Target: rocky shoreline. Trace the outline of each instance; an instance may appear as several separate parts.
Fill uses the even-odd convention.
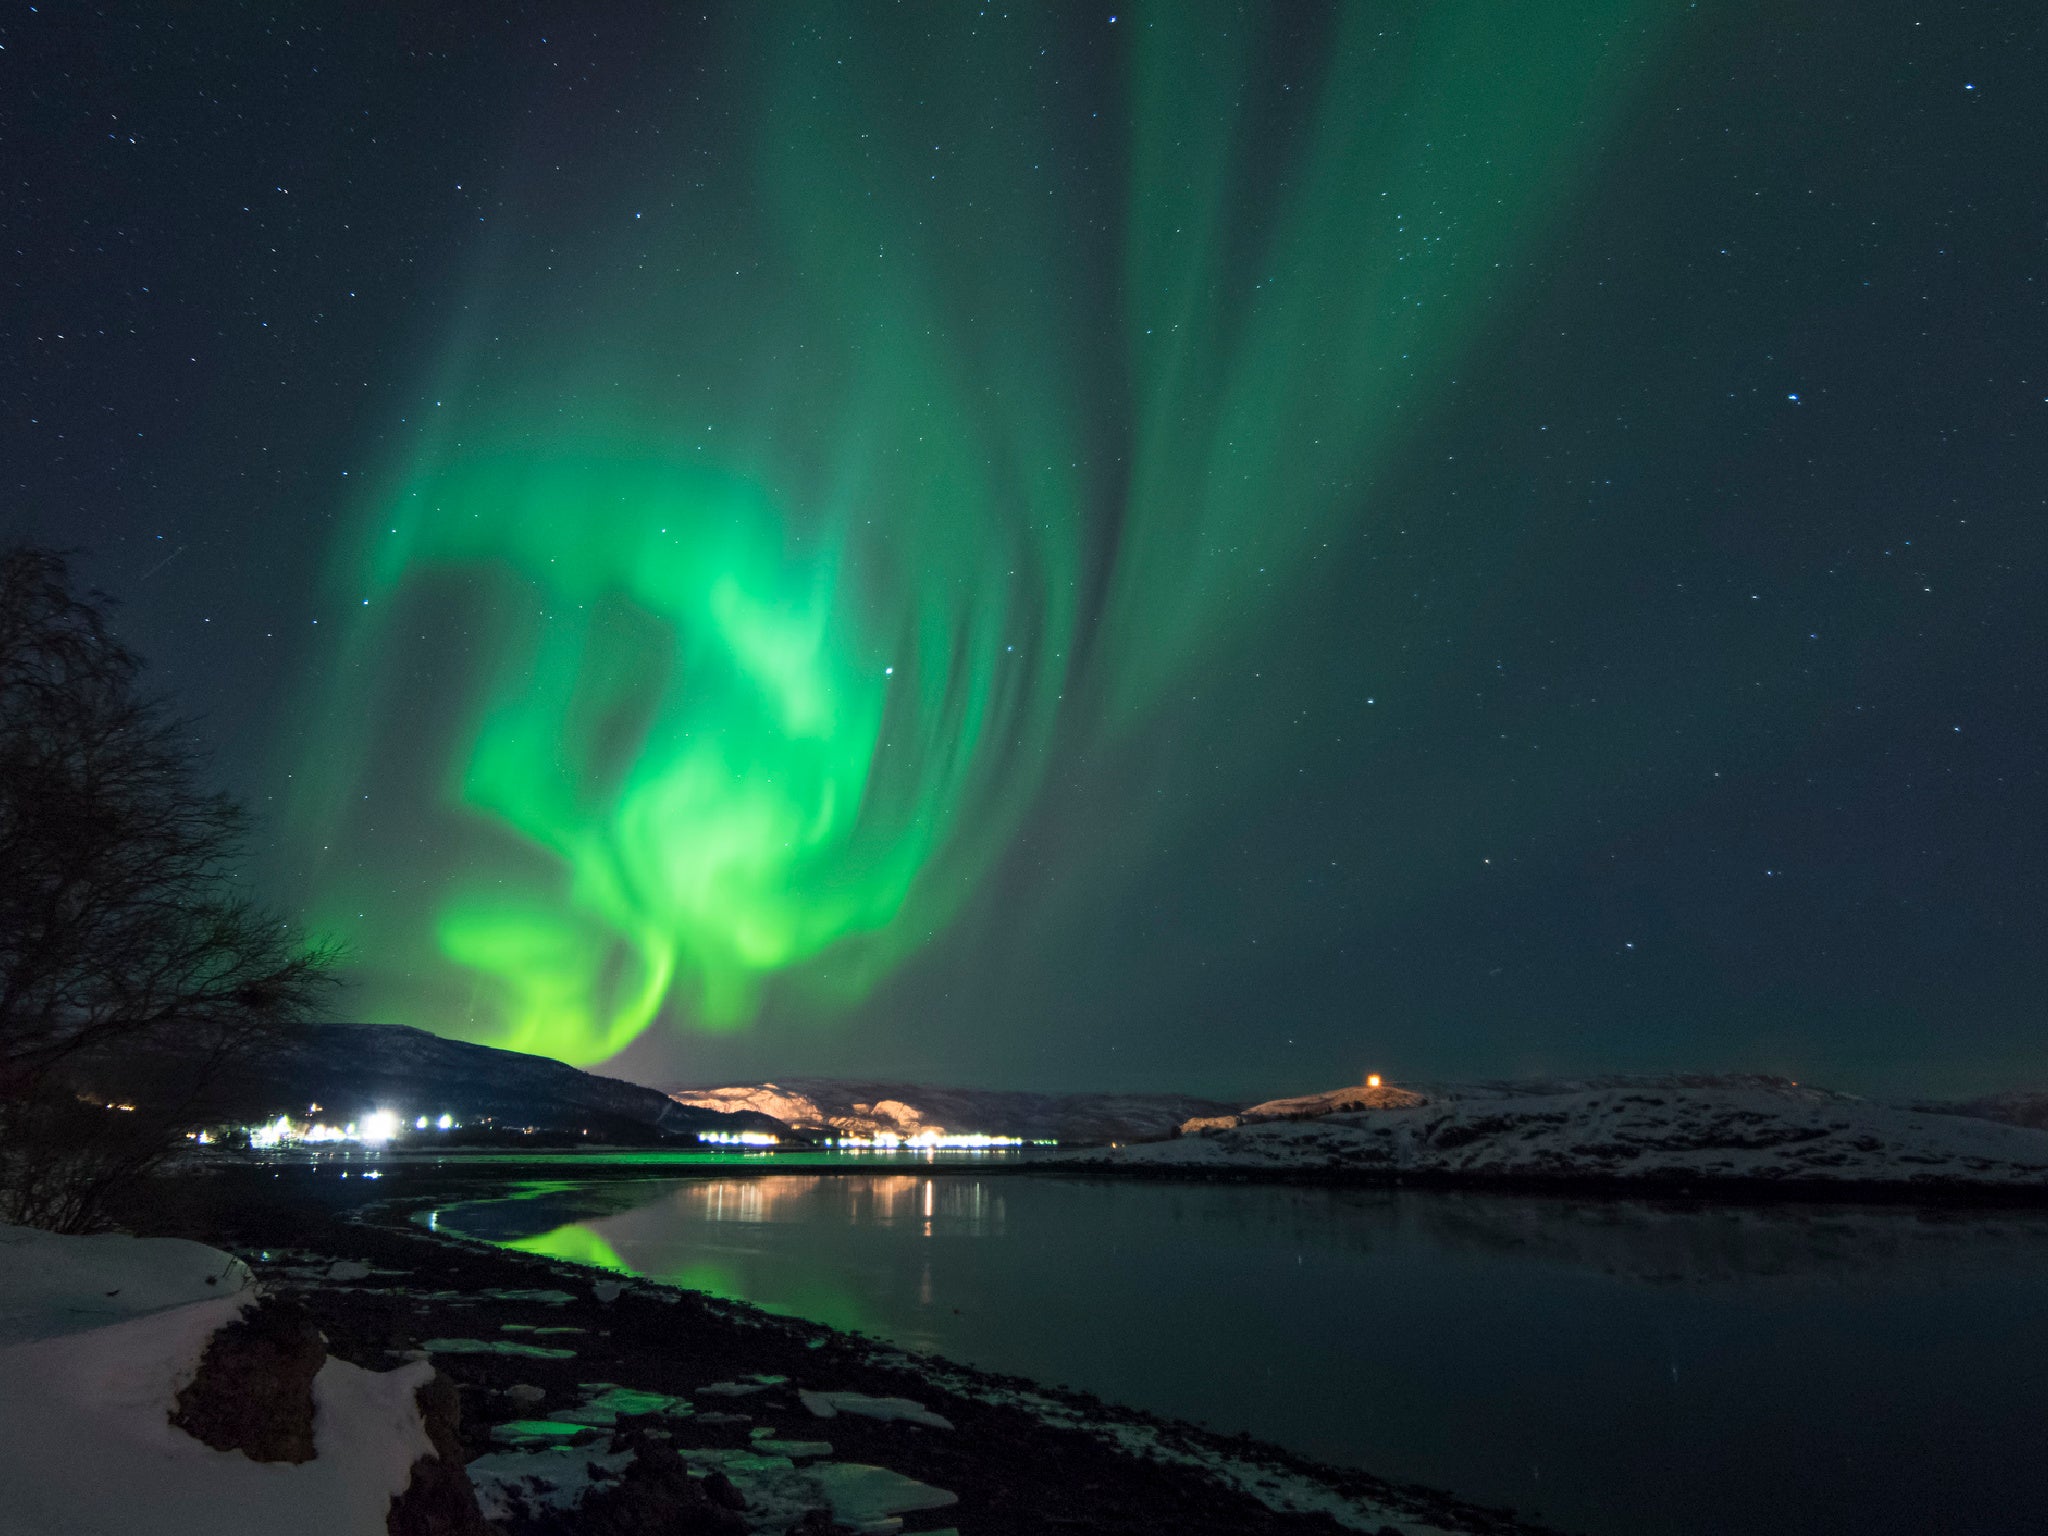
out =
[[[636,1531],[957,1531],[976,1536],[1036,1536],[1057,1530],[1135,1536],[1352,1531],[1527,1536],[1540,1528],[1425,1488],[1399,1485],[1016,1378],[991,1374],[738,1304],[427,1232],[413,1217],[435,1205],[505,1187],[506,1178],[393,1168],[374,1186],[321,1169],[219,1169],[178,1179],[126,1222],[132,1229],[195,1238],[232,1251],[249,1264],[264,1292],[306,1309],[335,1357],[381,1372],[424,1358],[455,1388],[453,1434],[495,1528],[514,1536],[627,1536]]]

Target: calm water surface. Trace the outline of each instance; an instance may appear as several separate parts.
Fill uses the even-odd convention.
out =
[[[2048,1215],[1830,1207],[1685,1210],[1640,1204],[1415,1193],[1110,1183],[952,1172],[665,1179],[610,1185],[553,1184],[437,1212],[440,1227],[688,1286],[1235,1432],[1605,1536],[1762,1531],[1899,1533],[2048,1531]]]

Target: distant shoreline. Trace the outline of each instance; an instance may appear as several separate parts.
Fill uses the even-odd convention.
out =
[[[829,1154],[784,1150],[740,1155],[592,1148],[523,1157],[512,1153],[387,1153],[319,1161],[293,1156],[229,1161],[223,1157],[185,1170],[178,1178],[254,1170],[378,1179],[434,1171],[456,1182],[492,1187],[529,1180],[559,1180],[571,1169],[576,1178],[594,1181],[704,1178],[833,1177],[892,1175],[1006,1177],[1028,1176],[1198,1184],[1232,1184],[1636,1201],[1697,1205],[1824,1204],[2026,1209],[2048,1208],[2048,1186],[1944,1182],[1590,1174],[1527,1176],[1428,1170],[1380,1171],[1351,1167],[1161,1164],[1082,1155],[1104,1149],[1074,1148],[980,1157],[885,1160],[870,1154]]]

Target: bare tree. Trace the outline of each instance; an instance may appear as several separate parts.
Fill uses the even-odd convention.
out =
[[[94,1225],[107,1193],[159,1163],[205,1112],[205,1090],[222,1066],[312,1015],[332,982],[332,951],[306,944],[244,892],[237,874],[248,818],[236,801],[200,787],[190,729],[140,688],[141,661],[111,636],[104,597],[77,592],[62,554],[20,546],[0,553],[0,1218],[75,1231]],[[149,1055],[156,1091],[132,1107],[107,1106],[80,1092],[92,1063]]]

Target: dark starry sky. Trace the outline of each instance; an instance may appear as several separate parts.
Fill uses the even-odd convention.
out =
[[[339,735],[401,736],[456,665],[440,650],[351,649],[346,567],[378,505],[494,431],[529,455],[589,440],[596,411],[754,431],[748,462],[788,496],[893,418],[850,410],[860,370],[795,372],[792,313],[826,288],[869,329],[935,336],[960,400],[1005,391],[1006,432],[1070,420],[1075,472],[1057,541],[990,492],[962,549],[1008,516],[1075,594],[1062,631],[1041,599],[1003,610],[1038,670],[999,696],[1011,714],[889,931],[764,976],[733,1026],[705,1032],[681,989],[612,1069],[658,1081],[861,1071],[1003,1086],[1312,1090],[1374,1068],[1405,1077],[1672,1068],[1775,1070],[1856,1090],[1952,1092],[2048,1078],[2042,573],[2048,527],[2048,51],[2034,6],[1610,6],[1614,57],[1592,74],[1500,85],[1486,60],[1425,47],[1394,7],[1380,49],[1456,161],[1490,90],[1553,126],[1563,170],[1490,235],[1483,174],[1443,172],[1449,322],[1396,394],[1313,373],[1302,399],[1356,435],[1345,476],[1312,482],[1283,444],[1269,494],[1233,505],[1259,561],[1225,592],[1214,564],[1143,564],[1147,550],[1241,546],[1136,488],[1147,428],[1140,277],[1120,252],[1145,232],[1147,162],[1125,125],[1160,107],[1132,77],[1146,12],[965,10],[946,21],[828,8],[786,16],[648,7],[25,7],[0,9],[0,513],[6,532],[73,546],[234,787],[267,818],[256,871],[286,905],[322,925],[372,887],[389,909],[351,937],[369,969],[432,928],[439,822],[388,749],[352,769],[388,817],[344,874],[293,795]],[[1297,226],[1261,199],[1313,145],[1317,111],[1356,111],[1329,19],[1303,7],[1270,26],[1217,7],[1185,57],[1241,67],[1234,191],[1213,234],[1222,285],[1272,266],[1371,279],[1358,172]],[[834,199],[844,130],[886,144],[875,164],[935,298],[870,299],[830,262],[867,235]],[[1176,409],[1264,389],[1283,437],[1300,415],[1256,358],[1247,296],[1201,305],[1212,378],[1180,386]],[[493,1029],[366,981],[358,1010],[493,1039]],[[922,608],[909,580],[860,588],[862,634]],[[784,45],[858,78],[846,104],[818,108]],[[903,148],[952,113],[983,137],[926,165]],[[949,717],[935,704],[905,780],[930,799]],[[1217,111],[1194,70],[1168,104],[1189,141]],[[851,951],[867,969],[852,991],[798,984]],[[1041,289],[1051,320],[991,303],[978,286]],[[966,556],[947,611],[965,636],[979,600]],[[320,705],[373,665],[404,674]],[[775,418],[778,380],[809,421]]]

